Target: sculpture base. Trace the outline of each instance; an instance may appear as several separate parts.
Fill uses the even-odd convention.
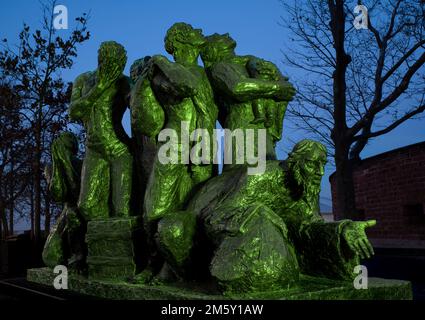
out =
[[[135,275],[137,270],[137,261],[133,258],[139,255],[137,244],[141,242],[141,234],[142,230],[140,217],[124,217],[120,218],[110,218],[103,220],[94,220],[87,223],[87,230],[86,239],[88,250],[88,255],[87,259],[89,278],[98,279],[107,279],[111,278],[118,279],[125,279]]]
[[[399,280],[392,280],[377,278],[369,278],[368,289],[355,289],[351,283],[308,277],[302,277],[298,287],[292,289],[270,292],[259,292],[251,294],[226,296],[215,294],[208,294],[201,289],[197,289],[180,286],[153,286],[133,284],[122,281],[94,280],[77,275],[69,274],[68,289],[83,294],[108,299],[121,300],[148,300],[152,299],[159,300],[163,299],[174,300],[209,300],[232,299],[256,299],[279,300],[408,300],[412,299],[412,290],[410,282]],[[50,268],[27,269],[27,280],[48,286],[52,286],[55,275]]]

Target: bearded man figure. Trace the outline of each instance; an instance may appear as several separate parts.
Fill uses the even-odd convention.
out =
[[[370,258],[374,253],[373,249],[366,236],[365,229],[376,224],[376,220],[358,221],[344,220],[326,223],[320,214],[319,199],[321,182],[327,158],[326,148],[320,143],[309,140],[303,140],[294,146],[286,161],[280,163],[278,167],[282,168],[283,178],[282,200],[277,204],[281,207],[276,211],[287,225],[291,242],[295,245],[298,260],[302,273],[310,275],[343,280],[352,280],[356,275],[353,268],[359,264],[359,259]]]
[[[288,288],[296,283],[300,273],[320,277],[343,280],[352,280],[355,276],[353,267],[359,264],[359,258],[368,258],[374,253],[365,233],[366,228],[374,225],[376,221],[357,222],[346,220],[328,223],[319,215],[319,200],[320,184],[326,161],[326,149],[322,144],[309,140],[304,140],[296,144],[286,161],[267,161],[266,172],[261,175],[248,175],[245,166],[233,167],[208,181],[189,203],[187,212],[196,216],[199,226],[197,233],[192,239],[194,244],[190,258],[195,262],[197,258],[197,246],[203,251],[209,247],[214,249],[210,252],[209,269],[210,273],[227,292],[248,292],[278,290]],[[169,255],[169,265],[175,265],[176,258]],[[159,225],[159,229],[168,222],[166,217]],[[180,237],[186,241],[188,236],[182,233]],[[207,244],[198,240],[207,238]]]

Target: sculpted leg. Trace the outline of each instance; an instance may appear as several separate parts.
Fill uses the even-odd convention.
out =
[[[66,216],[66,224],[67,238],[69,247],[69,251],[70,257],[68,261],[68,266],[72,267],[78,271],[84,271],[86,268],[85,258],[87,255],[87,245],[85,241],[86,230],[87,228],[85,221],[82,220],[80,216],[74,208],[68,208]]]
[[[172,213],[161,220],[158,225],[158,232],[157,241],[159,250],[161,251],[169,265],[174,268],[177,273],[182,270],[189,257],[192,248],[194,235],[196,226],[196,217],[191,211],[179,211]]]
[[[192,182],[188,172],[187,166],[183,164],[163,164],[157,159],[154,165],[153,171],[149,180],[145,197],[144,212],[148,222],[161,218],[169,212],[181,210],[183,205],[187,201],[187,197],[192,189]]]
[[[291,286],[298,280],[299,272],[297,260],[293,246],[287,239],[286,232],[286,226],[274,212],[266,206],[257,204],[244,209],[240,209],[223,206],[211,214],[215,215],[211,221],[219,219],[223,223],[206,224],[210,236],[220,240],[210,266],[211,274],[227,293],[265,291],[285,289]]]
[[[137,281],[143,283],[149,282],[155,274],[156,275],[163,264],[164,258],[158,249],[155,239],[158,229],[158,224],[161,219],[169,213],[175,212],[181,209],[191,189],[192,183],[186,165],[178,164],[162,164],[156,156],[156,161],[153,166],[153,170],[150,176],[147,186],[144,201],[144,226],[150,255],[147,269],[141,273]],[[161,224],[166,225],[168,220]]]
[[[68,210],[67,206],[65,205],[64,209],[54,225],[51,229],[48,237],[46,240],[42,254],[42,259],[46,266],[53,268],[57,265],[66,263],[66,258],[64,253],[64,249],[63,236],[66,225],[66,210]]]
[[[132,157],[129,152],[126,152],[121,155],[115,159],[111,160],[111,175],[112,203],[112,207],[113,215],[117,217],[126,217],[130,216],[130,203],[132,180],[132,171],[133,161]]]
[[[109,210],[108,201],[109,203],[110,177],[109,166],[108,162],[97,153],[87,148],[83,164],[80,196],[78,203],[78,207],[82,216],[87,221],[95,219],[104,219],[109,217]]]

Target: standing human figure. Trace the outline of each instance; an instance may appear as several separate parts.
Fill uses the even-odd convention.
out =
[[[154,96],[146,95],[140,98],[132,108],[136,108],[143,103],[143,99],[156,100],[162,106],[165,116],[157,118],[163,119],[162,129],[170,129],[176,132],[178,140],[178,145],[174,146],[178,151],[177,163],[165,163],[158,152],[148,184],[145,197],[144,210],[147,221],[157,220],[172,211],[182,209],[192,191],[214,174],[214,167],[211,154],[209,159],[211,163],[193,163],[189,158],[189,163],[184,163],[185,152],[189,152],[197,144],[192,141],[186,151],[181,135],[182,127],[190,134],[196,129],[206,129],[212,138],[218,114],[218,109],[214,102],[213,92],[207,76],[203,68],[198,65],[197,61],[201,47],[205,41],[200,29],[195,29],[186,23],[175,23],[167,32],[165,39],[165,49],[173,56],[175,63],[160,55],[153,56],[149,62],[149,75],[150,83]],[[159,141],[158,146],[159,150],[164,143]],[[156,126],[154,135],[158,133]],[[153,112],[158,108],[152,108]]]
[[[144,75],[139,77],[133,88],[131,101],[132,115],[140,115],[140,122],[133,125],[138,131],[150,138],[155,139],[158,152],[154,160],[153,169],[148,181],[144,201],[144,222],[151,244],[151,256],[157,247],[154,238],[160,242],[169,240],[173,242],[168,233],[169,229],[165,228],[157,229],[158,222],[167,216],[172,216],[175,223],[172,228],[185,228],[191,230],[196,226],[192,216],[179,215],[179,210],[183,210],[191,195],[207,180],[216,173],[216,167],[213,163],[212,140],[205,142],[200,135],[186,146],[183,140],[188,138],[182,130],[189,134],[198,129],[208,132],[209,137],[213,137],[213,133],[218,115],[218,109],[214,101],[213,91],[208,78],[203,68],[198,65],[198,59],[201,48],[205,41],[200,29],[194,29],[191,25],[184,23],[176,23],[168,29],[165,39],[165,50],[174,57],[174,62],[169,61],[166,57],[159,55],[153,56],[144,68]],[[168,162],[163,159],[160,148],[170,142],[159,141],[164,129],[175,132],[176,143],[172,146],[178,155],[176,161]],[[199,155],[197,147],[201,141],[206,143],[209,155],[202,155],[203,159],[208,161],[193,162],[190,153]],[[166,246],[159,246],[169,251],[180,250],[182,246],[172,247]],[[163,251],[162,256],[169,254]]]
[[[88,221],[95,219],[104,219],[110,217],[126,217],[130,215],[130,206],[132,166],[133,161],[129,145],[129,139],[124,130],[121,123],[125,111],[128,105],[128,98],[130,90],[130,85],[128,77],[124,76],[123,72],[127,59],[126,52],[123,46],[113,41],[102,42],[98,52],[98,67],[96,71],[82,74],[75,81],[73,87],[69,115],[72,120],[81,121],[86,129],[86,150],[83,165],[81,187],[78,203],[79,210],[83,217]]]
[[[288,103],[295,93],[294,88],[273,64],[253,56],[240,56],[235,54],[236,42],[227,34],[214,34],[205,38],[206,42],[200,54],[215,93],[216,100],[220,110],[219,120],[223,128],[233,131],[237,129],[252,129],[258,134],[258,129],[266,129],[266,159],[276,159],[274,147],[276,142],[281,138],[284,114]],[[249,147],[245,142],[243,146],[232,143],[233,160],[236,154],[240,154],[242,147],[244,152]],[[258,121],[264,108],[267,113],[262,115],[267,121]],[[224,169],[231,168],[235,161],[229,165],[225,165]],[[266,75],[271,72],[272,78]],[[254,150],[257,155],[260,150]],[[245,156],[245,161],[249,160]],[[266,102],[267,107],[263,106]]]
[[[63,204],[63,209],[55,224],[51,229],[44,246],[42,254],[43,261],[47,267],[53,268],[58,265],[64,264],[78,272],[84,272],[86,268],[85,260],[87,252],[85,240],[86,223],[77,210],[77,201],[79,196],[82,161],[77,157],[78,149],[78,141],[76,136],[69,132],[63,132],[52,143],[51,148],[52,164],[47,167],[45,173],[49,192],[53,200],[59,203]]]

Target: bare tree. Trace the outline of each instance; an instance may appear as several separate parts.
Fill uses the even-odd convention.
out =
[[[49,160],[49,147],[52,140],[59,132],[65,130],[69,124],[66,114],[67,104],[70,98],[71,83],[66,83],[62,78],[60,72],[65,69],[70,69],[77,54],[76,49],[77,45],[85,41],[90,37],[86,27],[88,16],[84,14],[76,19],[77,23],[75,29],[67,32],[68,36],[64,37],[57,34],[64,31],[56,30],[54,24],[55,19],[54,10],[57,1],[48,1],[41,4],[43,15],[41,28],[31,32],[29,26],[25,25],[19,36],[19,44],[15,47],[10,46],[7,40],[3,40],[3,49],[0,53],[0,70],[11,82],[15,91],[19,95],[22,107],[19,111],[19,116],[23,119],[25,127],[29,129],[29,135],[31,139],[27,146],[27,151],[32,163],[31,171],[32,177],[34,198],[30,201],[34,209],[33,218],[34,236],[37,243],[40,238],[42,208],[49,208],[46,187],[46,183],[42,173],[44,166]],[[49,228],[50,210],[45,210],[46,227]]]
[[[416,119],[425,109],[425,80],[424,76],[425,52],[425,7],[423,1],[381,0],[364,1],[363,5],[368,8],[367,17],[363,19],[363,23],[367,23],[367,29],[356,29],[352,23],[357,16],[353,12],[355,6],[362,3],[356,1],[332,0],[283,2],[286,13],[282,18],[284,26],[290,30],[291,38],[284,54],[286,62],[303,73],[303,79],[297,83],[298,94],[288,113],[297,127],[318,138],[328,146],[336,168],[335,179],[337,202],[334,211],[338,216],[357,218],[353,181],[353,167],[359,163],[361,153],[370,140],[390,132],[409,119]]]
[[[21,105],[19,96],[14,91],[12,86],[3,79],[0,79],[0,182],[0,221],[1,229],[0,238],[4,238],[12,234],[14,230],[15,202],[25,191],[29,181],[28,158],[28,153],[27,146],[29,141],[28,136],[28,130],[22,126],[22,120],[17,111]]]

